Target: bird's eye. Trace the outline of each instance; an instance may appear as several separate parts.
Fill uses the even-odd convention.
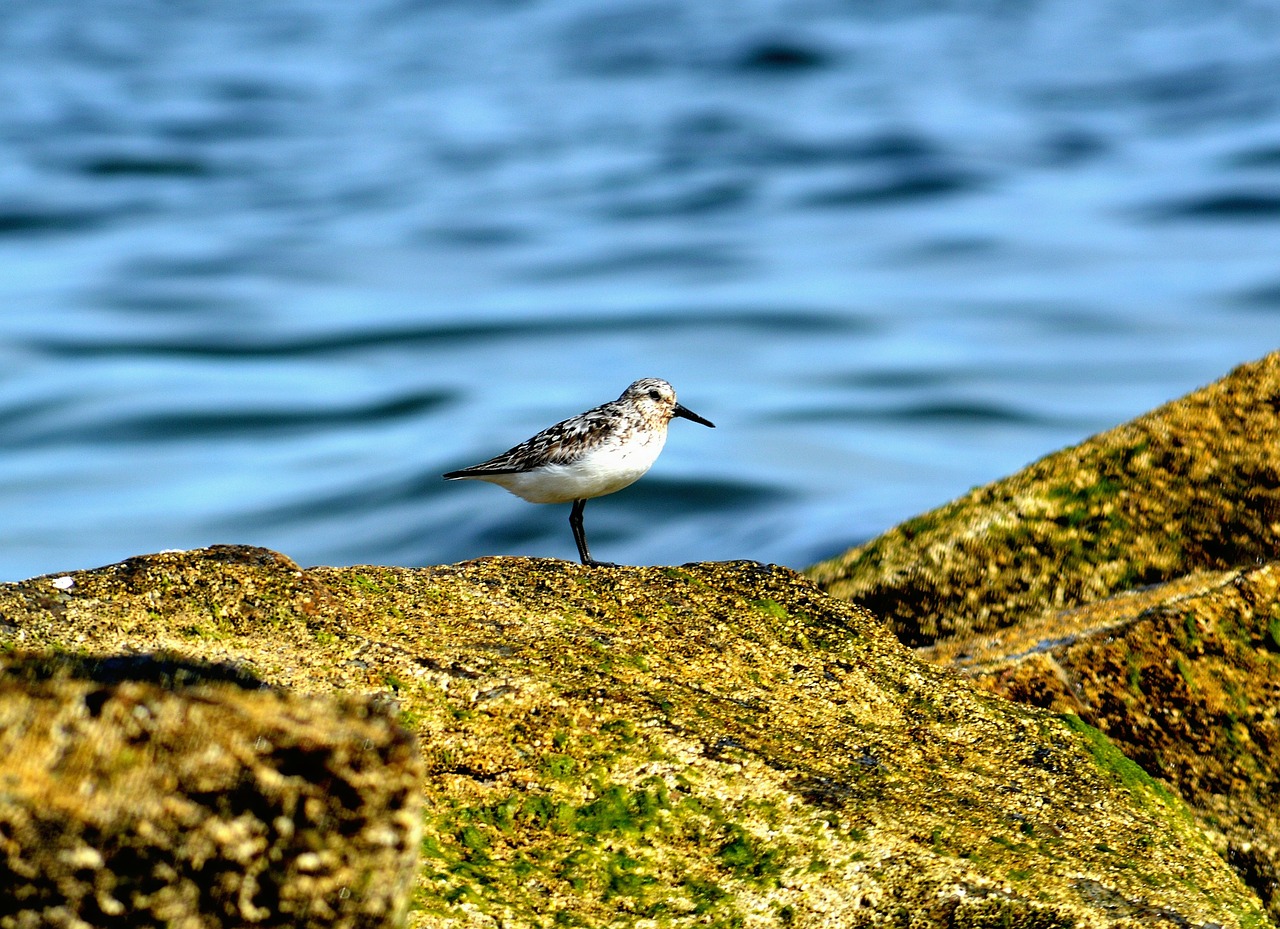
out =
[[[651,399],[656,401],[661,399],[660,392],[656,389],[650,389],[649,396]]]

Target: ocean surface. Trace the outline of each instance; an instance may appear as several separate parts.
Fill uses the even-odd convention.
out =
[[[586,506],[586,531],[596,557],[638,564],[746,558],[803,566],[1210,381],[1280,345],[1280,4],[1226,0],[972,0],[451,0],[186,0],[6,0],[0,7],[0,580],[93,566],[143,552],[227,542],[272,546],[302,563],[428,565],[499,553],[575,558],[565,506],[531,506],[488,484],[443,482],[440,473],[490,457],[553,422],[614,397],[636,377],[664,376],[716,430],[676,420],[663,456],[644,481]]]

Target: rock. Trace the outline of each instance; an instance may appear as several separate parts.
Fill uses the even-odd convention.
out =
[[[1274,918],[1280,916],[1280,739],[1280,564],[1272,564],[1226,572],[1204,572],[1133,594],[1122,595],[992,634],[951,639],[921,652],[922,657],[954,665],[994,692],[1025,703],[1077,714],[1107,734],[1131,759],[1174,788],[1190,803],[1215,846],[1258,894]]]
[[[359,699],[303,698],[273,691],[240,670],[150,654],[96,659],[63,655],[27,656],[8,654],[0,663],[0,927],[173,926],[390,927],[402,920],[408,885],[415,875],[421,826],[421,760],[409,734]],[[5,616],[21,628],[25,618],[6,609]]]
[[[0,637],[27,649],[68,647],[116,653],[164,647],[306,694],[361,693],[397,711],[424,749],[425,834],[407,922],[411,926],[689,925],[814,926],[1269,926],[1259,902],[1216,854],[1183,803],[1076,717],[1010,703],[914,656],[865,610],[833,598],[787,569],[747,563],[604,569],[552,561],[498,558],[438,568],[315,568],[303,571],[284,558],[261,550],[224,548],[149,556],[97,570],[0,586]],[[87,842],[68,859],[88,868],[101,847]],[[322,848],[297,864],[304,878],[326,863]]]
[[[1079,717],[1105,732],[1127,755],[1186,799],[1215,846],[1280,920],[1280,762],[1280,609],[1275,558],[1280,540],[1280,354],[1271,354],[1196,392],[923,515],[808,571],[826,590],[882,611],[893,630],[928,660],[951,666],[1005,697]]]
[[[809,570],[808,574],[833,595],[859,602],[883,616],[904,643],[923,646],[949,636],[989,631],[1145,585],[1169,581],[1194,571],[1230,569],[1274,557],[1280,542],[1280,447],[1277,430],[1280,401],[1280,353],[1273,353],[1206,387],[1135,420],[1042,459],[1014,475],[975,490]]]

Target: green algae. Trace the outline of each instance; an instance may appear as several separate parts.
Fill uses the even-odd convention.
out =
[[[775,600],[768,598],[763,598],[749,601],[751,605],[765,615],[774,619],[784,621],[791,618],[785,608]]]
[[[767,882],[777,869],[776,850],[762,848],[736,824],[726,821],[703,802],[673,797],[662,780],[654,778],[636,788],[614,783],[597,785],[590,800],[576,804],[543,795],[513,794],[485,806],[452,808],[428,821],[423,852],[432,869],[427,884],[416,892],[413,906],[423,913],[444,913],[462,902],[495,915],[520,909],[537,910],[539,902],[529,888],[555,889],[596,902],[581,912],[557,910],[557,920],[575,925],[594,925],[592,913],[607,911],[604,905],[619,907],[633,918],[658,920],[660,924],[695,916],[700,924],[739,925],[743,915],[725,881]],[[674,885],[663,855],[652,845],[655,837],[722,836],[718,852],[720,865],[711,876],[689,874]],[[549,833],[557,840],[548,845],[529,842],[530,834]],[[511,855],[498,850],[524,848]]]
[[[1119,783],[1125,787],[1135,799],[1142,803],[1148,803],[1153,799],[1157,800],[1172,812],[1188,821],[1192,820],[1191,815],[1185,804],[1164,785],[1154,779],[1139,765],[1119,750],[1105,734],[1073,714],[1065,713],[1058,716],[1070,729],[1082,737],[1097,765],[1115,776]]]

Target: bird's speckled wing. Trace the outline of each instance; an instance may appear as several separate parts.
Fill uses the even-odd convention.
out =
[[[551,426],[522,443],[493,458],[473,466],[446,474],[445,478],[462,477],[483,474],[522,473],[549,464],[563,464],[572,462],[619,430],[626,428],[632,419],[617,401],[612,401]]]

